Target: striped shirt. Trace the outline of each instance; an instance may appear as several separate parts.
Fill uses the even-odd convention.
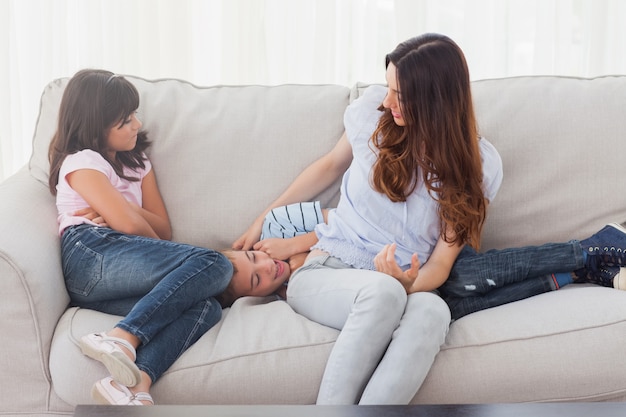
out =
[[[321,205],[318,200],[313,202],[301,202],[275,208],[270,211],[265,217],[261,234],[261,239],[272,238],[290,238],[314,231],[315,225],[324,221]]]

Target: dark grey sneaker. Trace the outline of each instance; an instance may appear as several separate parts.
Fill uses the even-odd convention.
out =
[[[580,241],[581,246],[586,256],[585,266],[588,271],[597,271],[604,267],[611,266],[626,267],[626,228],[616,223],[610,223],[598,232],[586,239]]]
[[[574,280],[575,283],[589,283],[606,287],[610,287],[619,288],[614,285],[620,282],[620,279],[624,281],[623,284],[624,285],[623,289],[626,289],[626,268],[622,268],[617,266],[605,266],[595,271],[591,271],[586,268],[580,269],[574,272],[575,279]],[[622,272],[621,277],[620,272]]]

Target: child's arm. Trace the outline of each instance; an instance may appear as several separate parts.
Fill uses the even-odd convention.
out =
[[[168,214],[156,181],[154,170],[151,170],[144,178],[142,184],[142,199],[143,197],[142,207],[138,209],[142,216],[150,225],[160,238],[166,240],[170,240],[172,233],[171,226]]]
[[[309,252],[311,247],[318,241],[317,235],[313,231],[305,234],[289,238],[268,238],[256,243],[253,247],[254,250],[259,250],[264,252],[274,259],[286,260],[295,255],[301,253],[305,253]]]
[[[83,217],[91,221],[100,226],[104,227],[108,227],[108,224],[104,220],[100,214],[96,212],[92,207],[86,207],[81,209],[76,210],[73,214],[75,216]]]
[[[254,244],[253,249],[263,251],[275,259],[287,260],[299,254],[307,254],[312,246],[316,244],[318,240],[317,236],[314,231],[313,219],[320,219],[314,206],[319,205],[319,201],[314,204],[308,203],[301,203],[297,205],[301,211],[292,214],[286,218],[283,216],[278,216],[278,222],[283,228],[288,230],[293,229],[293,223],[291,219],[302,216],[302,223],[299,223],[297,227],[300,231],[308,231],[310,232],[289,238],[278,237],[264,239]],[[321,209],[321,221],[327,223],[329,209]],[[285,207],[285,211],[289,212],[289,207]],[[305,218],[311,219],[305,222]]]
[[[304,253],[299,253],[291,256],[288,260],[288,263],[292,272],[294,271],[303,265],[309,252],[302,252]]]
[[[132,206],[123,196],[119,191],[115,189],[108,179],[102,172],[91,169],[80,169],[70,173],[66,177],[69,185],[86,201],[89,206],[103,218],[106,224],[113,229],[124,233],[144,236],[148,237],[159,238],[158,234],[154,230],[146,220]]]
[[[143,201],[144,207],[140,207],[133,203],[129,203],[134,210],[146,220],[161,239],[167,240],[171,239],[171,228],[167,212],[156,183],[154,175],[151,171],[144,179],[142,186]],[[100,226],[107,227],[109,226],[101,215],[91,207],[87,207],[83,209],[80,209],[73,213],[76,216],[82,216],[92,221]]]

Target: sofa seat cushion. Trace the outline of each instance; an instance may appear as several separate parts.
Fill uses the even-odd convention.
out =
[[[283,301],[275,301],[271,298],[246,297],[235,302],[231,308],[225,309],[221,321],[181,356],[153,387],[152,394],[157,404],[228,404],[232,403],[269,404],[277,403],[314,404],[327,358],[339,332],[313,322],[297,314]],[[59,396],[69,404],[92,403],[90,391],[94,381],[107,376],[107,371],[103,365],[81,354],[78,342],[81,336],[88,333],[111,328],[120,318],[86,309],[70,308],[62,317],[56,329],[51,350],[50,366],[53,385]]]
[[[524,300],[468,315],[452,323],[448,336],[427,379],[414,401],[422,403],[472,403],[507,402],[624,400],[626,396],[626,363],[623,358],[626,347],[626,292],[597,286],[574,284],[555,292],[547,293]]]
[[[626,348],[626,292],[594,286],[573,285],[561,290],[469,315],[451,324],[449,334],[427,378],[412,403],[488,403],[498,398],[499,402],[624,400],[626,396],[626,365],[619,359]],[[287,303],[266,298],[247,297],[237,301],[230,309],[226,309],[220,323],[207,333],[174,364],[153,387],[153,397],[160,404],[313,404],[329,353],[339,332],[322,326],[294,313]],[[83,334],[112,327],[119,317],[71,307],[62,317],[53,340],[50,360],[52,381],[59,396],[72,405],[92,402],[89,392],[94,381],[108,374],[103,366],[81,354],[77,341]],[[602,299],[602,308],[598,308],[598,299]],[[582,356],[571,352],[586,352]]]
[[[555,401],[609,401],[626,399],[626,366],[623,360],[622,342],[626,333],[626,292],[594,286],[572,285],[561,290],[465,316],[452,324],[446,341],[423,385],[412,402],[426,404],[467,403],[489,403],[496,397],[501,402]],[[152,392],[158,404],[314,404],[327,358],[339,332],[312,322],[294,313],[287,303],[266,298],[245,297],[225,311],[221,321],[186,352],[155,385]],[[53,340],[50,361],[52,381],[59,396],[72,405],[92,402],[89,392],[94,381],[108,374],[101,364],[82,355],[77,340],[84,334],[112,327],[120,318],[88,310],[71,308],[62,316]]]

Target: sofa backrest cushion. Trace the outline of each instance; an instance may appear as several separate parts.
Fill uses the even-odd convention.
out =
[[[127,75],[140,92],[141,99],[138,116],[153,143],[147,152],[152,162],[171,219],[175,240],[225,250],[243,232],[270,202],[278,196],[302,169],[332,148],[343,132],[343,113],[349,101],[350,89],[344,86],[328,85],[236,86],[199,87],[178,79],[147,80]],[[50,83],[44,91],[33,143],[33,154],[29,164],[32,175],[47,184],[49,166],[47,155],[50,140],[56,128],[60,99],[68,79],[59,79]],[[338,181],[333,188],[318,196],[324,206],[335,205],[338,194]]]
[[[522,76],[472,82],[472,93],[480,131],[498,150],[503,160],[504,178],[499,193],[490,205],[483,235],[482,250],[559,242],[585,238],[610,222],[626,222],[626,186],[621,180],[626,177],[626,161],[623,155],[626,144],[626,76],[607,76],[590,79],[554,76]],[[351,101],[360,96],[368,84],[358,82],[351,90]]]
[[[624,157],[626,142],[626,76],[609,76],[590,79],[552,76],[528,76],[478,81],[472,84],[474,102],[481,134],[490,140],[500,152],[503,160],[504,178],[500,191],[491,205],[484,233],[483,249],[498,248],[582,239],[603,227],[608,222],[626,222],[626,161]]]
[[[343,112],[349,101],[357,98],[367,85],[359,83],[352,88],[331,85],[237,86],[198,87],[184,81],[172,79],[151,81],[128,76],[141,92],[140,116],[154,143],[149,152],[171,217],[175,240],[222,249],[228,246],[304,167],[331,148],[343,131]],[[483,250],[584,238],[611,221],[626,222],[626,193],[622,191],[626,168],[622,150],[626,133],[626,76],[610,76],[591,79],[551,76],[530,76],[476,81],[471,83],[480,132],[497,147],[503,159],[504,179],[499,193],[491,205],[484,233]],[[37,179],[47,183],[47,153],[49,141],[54,131],[60,98],[68,79],[52,81],[44,90],[29,169]],[[319,197],[326,207],[336,204],[338,183]]]

